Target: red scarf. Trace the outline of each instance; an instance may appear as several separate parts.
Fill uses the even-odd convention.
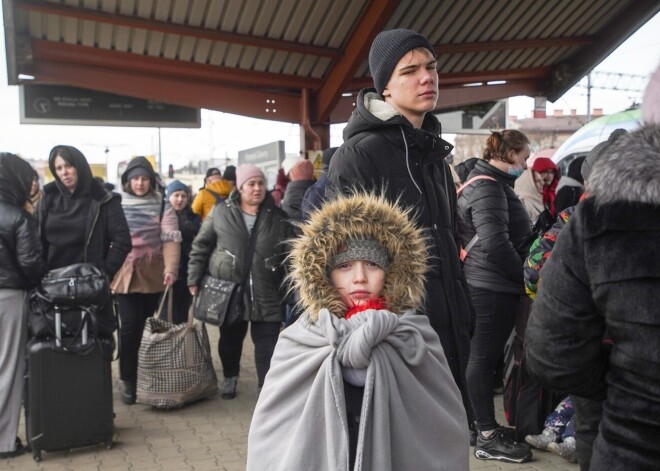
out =
[[[366,303],[362,303],[349,308],[345,314],[344,319],[348,319],[357,313],[362,312],[369,309],[373,309],[377,310],[386,309],[385,299],[381,297],[376,299],[369,299]]]

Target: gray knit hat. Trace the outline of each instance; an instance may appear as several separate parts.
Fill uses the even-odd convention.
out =
[[[331,262],[330,270],[343,263],[351,261],[361,260],[368,261],[377,265],[386,271],[389,266],[390,260],[387,251],[375,239],[353,239],[347,241],[345,245],[341,246]]]
[[[618,128],[611,133],[607,140],[599,143],[588,153],[581,167],[581,173],[584,181],[587,181],[595,163],[599,156],[608,151],[609,148],[623,135],[627,134],[626,129]]]
[[[419,47],[423,47],[429,50],[435,58],[435,53],[433,47],[425,37],[411,30],[405,29],[393,29],[395,30],[384,31],[378,34],[372,43],[369,55],[369,68],[374,82],[374,86],[379,94],[382,94],[398,62],[405,54],[411,50]]]

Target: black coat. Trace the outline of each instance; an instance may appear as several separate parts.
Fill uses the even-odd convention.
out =
[[[458,200],[460,232],[463,246],[467,246],[476,233],[479,238],[469,252],[464,264],[465,275],[469,284],[475,287],[501,293],[524,294],[523,275],[523,262],[526,258],[531,238],[531,228],[527,211],[515,193],[513,187],[516,178],[479,159],[467,180],[482,174],[496,179],[496,181],[481,179],[473,182],[463,190]]]
[[[189,255],[192,249],[193,241],[200,229],[201,225],[201,217],[193,212],[189,205],[177,213],[179,228],[182,238],[180,246],[180,254],[179,273],[177,282],[186,282],[187,278],[187,274]]]
[[[293,236],[293,229],[285,212],[276,206],[269,193],[259,209],[260,214],[257,224],[253,229],[258,234],[247,286],[244,292],[245,320],[275,322],[281,321],[283,296],[281,288],[284,277],[285,242]],[[206,219],[193,243],[188,265],[188,286],[199,286],[203,276],[208,274],[216,278],[237,282],[241,282],[241,273],[244,267],[250,237],[241,212],[238,192],[234,190],[225,201],[216,205]]]
[[[122,265],[132,246],[130,234],[121,204],[121,198],[118,194],[109,192],[97,180],[92,180],[89,195],[91,201],[84,231],[84,245],[68,263],[71,264],[85,261],[93,264],[105,272],[111,280]],[[44,194],[37,206],[36,214],[39,222],[42,244],[47,255],[49,249],[44,230],[46,218],[58,216],[48,210],[54,199],[61,197],[60,190],[55,181],[44,186]],[[61,222],[66,225],[66,220]]]
[[[0,158],[0,289],[28,289],[38,283],[46,269],[38,236],[36,221],[23,207],[29,198],[29,191],[36,173],[27,162],[12,154],[1,153]]]
[[[281,207],[288,215],[291,220],[296,221],[302,221],[303,219],[302,208],[303,198],[308,188],[309,188],[314,184],[314,180],[297,180],[289,182],[287,186],[284,196],[281,203]]]
[[[418,224],[428,231],[430,271],[427,275],[427,296],[425,310],[432,326],[439,336],[453,374],[464,393],[463,379],[469,354],[469,338],[473,323],[473,314],[458,256],[458,236],[456,220],[456,193],[451,172],[445,158],[453,147],[440,137],[441,130],[440,123],[433,115],[427,114],[421,129],[415,129],[408,120],[399,114],[384,120],[372,113],[364,104],[365,94],[372,92],[375,96],[375,90],[369,89],[360,92],[356,107],[344,131],[344,144],[336,151],[330,163],[326,192],[329,199],[336,193],[349,193],[354,187],[382,193],[391,201],[398,201],[401,207],[410,208]]]
[[[591,198],[581,203],[560,234],[551,256],[543,267],[539,289],[527,327],[528,367],[553,389],[588,398],[605,399],[599,435],[595,442],[590,469],[627,470],[658,470],[660,466],[660,342],[660,205],[623,202],[609,203],[599,208]],[[613,345],[603,344],[606,329]]]

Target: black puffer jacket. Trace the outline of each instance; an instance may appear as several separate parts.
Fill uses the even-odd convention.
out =
[[[476,233],[479,238],[469,252],[464,264],[465,275],[469,284],[475,287],[501,293],[524,294],[523,275],[523,261],[527,257],[528,246],[531,242],[531,228],[527,211],[516,195],[513,188],[515,177],[501,171],[484,160],[478,160],[474,169],[468,176],[468,180],[476,176],[485,175],[496,179],[496,181],[484,179],[476,180],[463,190],[458,200],[460,229],[463,246],[467,246]]]
[[[276,207],[271,196],[268,193],[260,208],[260,213],[257,225],[253,229],[258,235],[247,286],[244,293],[245,320],[275,322],[281,321],[281,305],[283,298],[281,287],[284,275],[285,242],[293,236],[293,230],[284,211]],[[241,212],[238,192],[234,190],[225,201],[215,206],[209,216],[205,220],[193,244],[188,266],[188,286],[199,286],[203,275],[208,274],[214,277],[240,283],[250,237]]]
[[[421,129],[415,129],[409,121],[388,104],[372,88],[360,92],[357,105],[344,132],[345,143],[336,151],[330,163],[326,192],[328,199],[339,193],[348,193],[356,187],[384,194],[389,201],[398,201],[402,208],[412,208],[417,224],[425,229],[429,241],[430,269],[427,275],[425,311],[434,329],[439,335],[452,371],[460,388],[467,363],[469,350],[469,337],[473,319],[473,315],[458,256],[458,234],[455,214],[456,208],[456,195],[452,175],[445,158],[453,147],[440,137],[441,130],[440,123],[432,114],[427,114]]]
[[[22,207],[28,199],[29,192],[35,172],[31,168],[28,163],[16,156],[2,153],[0,157],[0,289],[29,289],[38,283],[45,271],[45,265],[41,245],[39,241],[36,220]]]
[[[81,262],[90,262],[105,272],[111,280],[122,265],[132,246],[130,234],[121,204],[121,196],[105,189],[101,183],[92,178],[91,171],[85,157],[75,148],[68,146],[57,146],[67,148],[71,154],[72,162],[78,173],[78,185],[74,194],[78,198],[88,199],[88,208],[83,222],[84,227],[72,227],[72,230],[84,230],[84,241],[80,249],[68,246],[69,260],[59,260],[61,266]],[[55,181],[44,186],[43,196],[39,202],[35,214],[38,220],[44,252],[47,257],[50,249],[48,239],[53,240],[53,234],[46,235],[47,218],[60,218],[49,223],[67,225],[66,217],[51,209],[56,205],[65,209],[71,196],[56,176]],[[54,161],[56,152],[51,152],[50,165],[54,175]],[[77,196],[83,189],[84,193]],[[48,268],[59,268],[52,266]]]

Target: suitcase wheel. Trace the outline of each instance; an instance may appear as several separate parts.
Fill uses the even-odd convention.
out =
[[[41,462],[42,460],[41,451],[39,450],[33,450],[33,458],[35,462]]]
[[[113,442],[112,440],[108,442],[106,442],[105,446],[106,450],[109,450],[113,448]]]

